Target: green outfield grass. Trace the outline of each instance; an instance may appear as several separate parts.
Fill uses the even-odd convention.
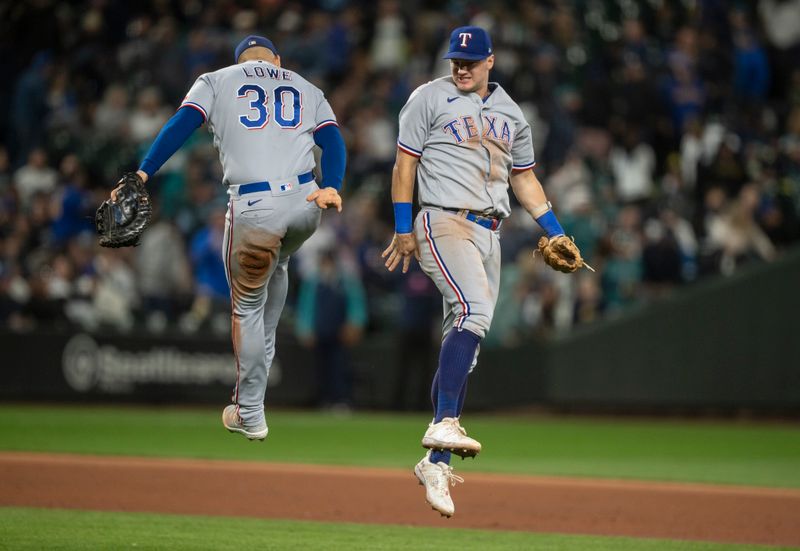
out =
[[[238,549],[282,550],[293,549],[330,551],[381,550],[416,551],[450,549],[491,551],[512,550],[552,551],[569,550],[592,551],[730,551],[791,549],[783,547],[720,544],[664,540],[561,535],[413,527],[249,519],[128,513],[87,512],[18,508],[0,508],[0,549],[28,550],[161,549],[167,550]]]
[[[468,471],[701,482],[798,488],[800,484],[800,427],[788,425],[727,422],[699,422],[635,420],[603,420],[587,418],[506,417],[474,415],[463,418],[464,425],[485,447],[478,460],[454,463]],[[154,408],[2,405],[0,409],[0,450],[31,451],[269,461],[410,468],[422,454],[419,441],[430,417],[422,415],[358,414],[346,417],[314,412],[269,412],[270,434],[265,442],[250,442],[221,428],[220,409],[158,409]]]

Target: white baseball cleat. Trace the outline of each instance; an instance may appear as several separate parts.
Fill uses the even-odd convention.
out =
[[[463,478],[454,474],[451,466],[441,462],[435,464],[430,461],[430,450],[415,467],[414,471],[420,485],[424,486],[426,490],[426,500],[434,510],[439,511],[441,515],[449,518],[454,514],[455,508],[449,490],[449,486],[454,485],[458,482],[464,482]]]
[[[473,438],[468,437],[465,429],[461,427],[458,418],[445,417],[438,423],[431,423],[428,428],[422,440],[422,445],[424,448],[449,451],[462,457],[475,457],[481,450],[481,444]]]
[[[237,406],[233,404],[224,408],[222,415],[222,420],[223,424],[228,431],[239,433],[243,435],[250,440],[264,440],[268,433],[268,428],[266,423],[263,419],[260,423],[254,426],[246,426],[239,415]]]

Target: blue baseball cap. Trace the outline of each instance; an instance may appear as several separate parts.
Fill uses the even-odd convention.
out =
[[[484,59],[492,55],[492,45],[490,37],[487,31],[480,27],[474,26],[459,27],[452,31],[449,44],[449,50],[443,59],[461,59],[475,61]]]
[[[244,51],[249,48],[259,46],[264,47],[268,49],[277,56],[278,54],[277,50],[273,43],[268,39],[264,37],[256,35],[250,35],[243,39],[238,45],[235,50],[235,56],[234,61],[238,63],[239,58]]]

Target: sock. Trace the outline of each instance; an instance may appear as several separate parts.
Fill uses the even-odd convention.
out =
[[[431,392],[431,399],[433,407],[434,415],[437,410],[438,406],[439,378],[439,370],[437,369],[434,376],[432,383]]]
[[[451,452],[447,451],[439,451],[435,450],[431,452],[430,461],[433,463],[443,462],[449,465],[451,457]],[[463,406],[467,388],[467,382],[466,379],[461,390],[457,404],[456,415],[460,416]],[[435,376],[434,381],[436,392],[438,392],[438,380]],[[435,400],[434,405],[435,407]]]
[[[440,462],[444,462],[444,463],[449,465],[451,457],[451,452],[447,451],[443,451],[433,450],[429,458],[430,462],[435,464]]]
[[[432,384],[431,397],[435,413],[435,423],[446,417],[455,417],[460,416],[465,400],[467,385],[467,378],[480,338],[476,335],[467,330],[460,331],[464,336],[455,339],[455,347],[451,338],[460,333],[454,329],[445,339],[440,356],[440,365],[435,374]],[[460,369],[454,370],[461,380],[460,387],[453,410],[439,408],[442,396],[440,381],[441,377],[442,365],[448,357],[454,357],[461,363]],[[429,460],[435,464],[441,462],[449,465],[452,452],[446,451],[432,450]],[[452,397],[452,389],[447,389],[451,392]]]
[[[468,330],[460,330],[452,329],[444,340],[440,354],[438,377],[434,379],[438,386],[438,399],[436,405],[435,418],[434,422],[439,422],[446,417],[456,417],[459,403],[459,399],[463,389],[481,337]]]
[[[456,416],[459,418],[462,412],[466,394],[468,384],[468,380],[465,380],[460,393],[459,396],[456,409]]]

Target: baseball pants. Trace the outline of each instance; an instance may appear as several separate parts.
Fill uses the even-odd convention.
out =
[[[229,187],[229,205],[227,213],[223,257],[231,293],[233,349],[236,363],[236,382],[231,401],[239,406],[239,414],[246,424],[255,424],[263,418],[265,395],[269,371],[275,354],[275,333],[285,301],[288,287],[288,259],[316,229],[320,222],[321,210],[315,203],[306,201],[306,197],[318,188],[315,182],[298,185],[295,178],[295,185],[284,191],[280,191],[280,182],[272,185],[270,190],[239,195],[237,186]]]
[[[501,256],[498,232],[485,228],[454,213],[424,207],[415,219],[414,229],[420,252],[422,270],[433,280],[443,297],[444,318],[443,323],[443,340],[452,328],[467,329],[483,338],[489,330],[498,296],[499,289]]]

